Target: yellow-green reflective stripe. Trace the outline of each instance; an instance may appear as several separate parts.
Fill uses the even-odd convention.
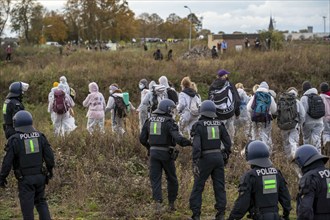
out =
[[[328,183],[328,193],[330,193],[330,183]]]
[[[30,147],[31,152],[34,152],[34,145],[33,140],[31,140],[29,141]]]
[[[154,123],[154,129],[153,127],[154,131],[154,134],[158,133],[157,132],[157,123]]]
[[[6,105],[6,102],[3,106],[3,114],[6,114],[7,103]]]
[[[274,180],[264,180],[264,189],[272,189],[276,188],[276,180],[272,179]]]
[[[216,128],[212,127],[212,138],[215,139],[215,129]]]
[[[274,184],[276,183],[276,180],[264,180],[265,185]]]
[[[272,189],[276,188],[276,187],[275,183],[274,185],[266,185],[265,184],[264,189]]]

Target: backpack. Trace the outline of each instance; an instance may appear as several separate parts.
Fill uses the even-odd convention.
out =
[[[201,102],[200,98],[197,94],[193,97],[191,97],[190,104],[189,103],[189,108],[188,108],[190,113],[191,113],[192,116],[197,116],[201,113],[199,113],[199,109]]]
[[[122,118],[126,117],[128,112],[127,109],[127,105],[125,103],[123,98],[118,96],[111,96],[114,98],[115,106],[114,110],[115,114],[116,115],[120,118]]]
[[[178,102],[178,96],[177,92],[173,89],[171,88],[167,88],[167,91],[168,99],[172,100],[176,105]]]
[[[277,105],[278,106],[277,115],[277,123],[278,127],[282,130],[290,130],[295,128],[298,122],[299,116],[297,108],[297,103],[295,95],[290,93],[284,93],[280,95]]]
[[[158,103],[162,100],[166,98],[166,92],[165,87],[158,87],[154,86],[152,89],[152,94],[150,111],[152,112],[156,110],[158,106]]]
[[[263,92],[256,92],[254,98],[253,102],[251,107],[253,111],[251,120],[254,122],[268,122],[271,120],[271,116],[269,113],[269,111],[271,103],[271,96],[269,93]]]
[[[64,114],[68,111],[70,107],[68,103],[67,103],[65,99],[66,95],[65,92],[59,89],[56,89],[54,92],[53,110],[55,113],[60,114]]]
[[[224,120],[228,119],[234,115],[235,111],[235,100],[233,92],[229,82],[226,82],[222,89],[214,91],[212,96],[211,97],[211,101],[215,102],[217,112],[216,112],[220,120]]]
[[[305,96],[309,97],[308,98],[308,108],[307,113],[310,117],[314,119],[318,119],[324,116],[325,114],[325,105],[322,98],[317,94],[310,94]]]
[[[330,96],[329,96],[326,95],[322,97],[325,105],[325,114],[324,119],[326,122],[330,122]]]

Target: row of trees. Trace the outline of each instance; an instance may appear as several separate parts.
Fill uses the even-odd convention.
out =
[[[165,39],[170,38],[187,38],[189,33],[190,21],[193,24],[192,33],[193,38],[199,33],[207,34],[211,31],[201,29],[201,22],[194,13],[190,14],[186,18],[182,18],[172,12],[165,21],[158,15],[154,13],[152,14],[144,13],[136,17],[133,11],[129,9],[128,4],[126,0],[67,0],[65,7],[63,12],[53,11],[48,11],[39,3],[35,0],[17,0],[14,4],[13,0],[0,0],[0,38],[3,33],[5,25],[11,17],[11,30],[18,33],[21,38],[28,44],[44,43],[46,41],[55,41],[62,42],[75,40],[84,41],[107,40],[118,41],[123,40],[127,41],[133,38],[137,38],[156,37]]]

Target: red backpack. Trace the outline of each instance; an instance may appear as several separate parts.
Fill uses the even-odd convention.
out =
[[[66,96],[65,92],[59,89],[56,89],[54,92],[53,110],[54,112],[58,114],[62,114],[66,113],[69,109],[70,107],[68,103],[66,102],[65,97]]]

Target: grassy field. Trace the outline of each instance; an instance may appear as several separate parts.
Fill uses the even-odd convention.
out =
[[[191,148],[180,148],[180,154],[176,163],[179,182],[179,193],[176,212],[157,216],[153,210],[148,172],[148,161],[145,148],[139,144],[138,118],[136,114],[131,114],[126,121],[126,134],[121,140],[110,131],[110,115],[107,115],[106,133],[89,135],[86,129],[86,109],[82,107],[82,102],[88,93],[88,84],[93,81],[97,82],[106,99],[109,97],[108,88],[111,83],[118,83],[123,90],[129,92],[132,103],[137,107],[140,98],[138,83],[140,79],[156,80],[165,74],[178,90],[182,77],[189,76],[197,85],[202,98],[206,98],[208,87],[215,78],[218,69],[223,68],[231,72],[229,76],[233,83],[242,82],[249,92],[253,85],[265,80],[274,91],[281,92],[294,85],[301,92],[301,85],[304,80],[309,80],[316,88],[323,81],[329,80],[330,66],[330,45],[317,43],[307,45],[301,44],[286,45],[282,50],[266,52],[245,51],[241,53],[229,52],[216,61],[209,58],[194,60],[184,60],[180,59],[186,45],[171,46],[174,52],[174,62],[157,62],[152,59],[152,49],[146,52],[141,48],[128,48],[115,52],[96,52],[78,51],[68,55],[60,56],[57,50],[36,48],[20,48],[16,53],[12,63],[0,63],[0,100],[2,104],[12,81],[28,82],[30,87],[24,98],[25,108],[33,114],[35,127],[46,134],[54,150],[56,158],[56,167],[53,178],[47,188],[47,195],[53,219],[187,219],[191,214],[189,207],[189,198],[193,182],[191,167]],[[53,134],[53,130],[47,110],[47,98],[53,82],[58,80],[61,75],[66,75],[69,85],[77,91],[75,117],[78,128],[65,138],[56,138]],[[227,211],[228,215],[237,196],[236,188],[240,177],[248,168],[243,159],[238,152],[246,143],[241,130],[236,131],[234,151],[226,168]],[[280,169],[287,180],[293,200],[297,192],[297,179],[284,155],[279,130],[273,123],[273,139],[275,151],[272,157],[275,167]],[[0,191],[0,219],[20,219],[21,215],[17,195],[16,181],[12,173],[8,178],[9,184],[7,189]],[[208,181],[203,196],[202,218],[209,219],[215,215],[212,182]],[[5,139],[1,128],[0,135],[0,145],[4,147]],[[166,198],[166,183],[164,178],[164,198]],[[292,210],[292,219],[295,219],[295,210]],[[5,152],[0,151],[1,159]]]

